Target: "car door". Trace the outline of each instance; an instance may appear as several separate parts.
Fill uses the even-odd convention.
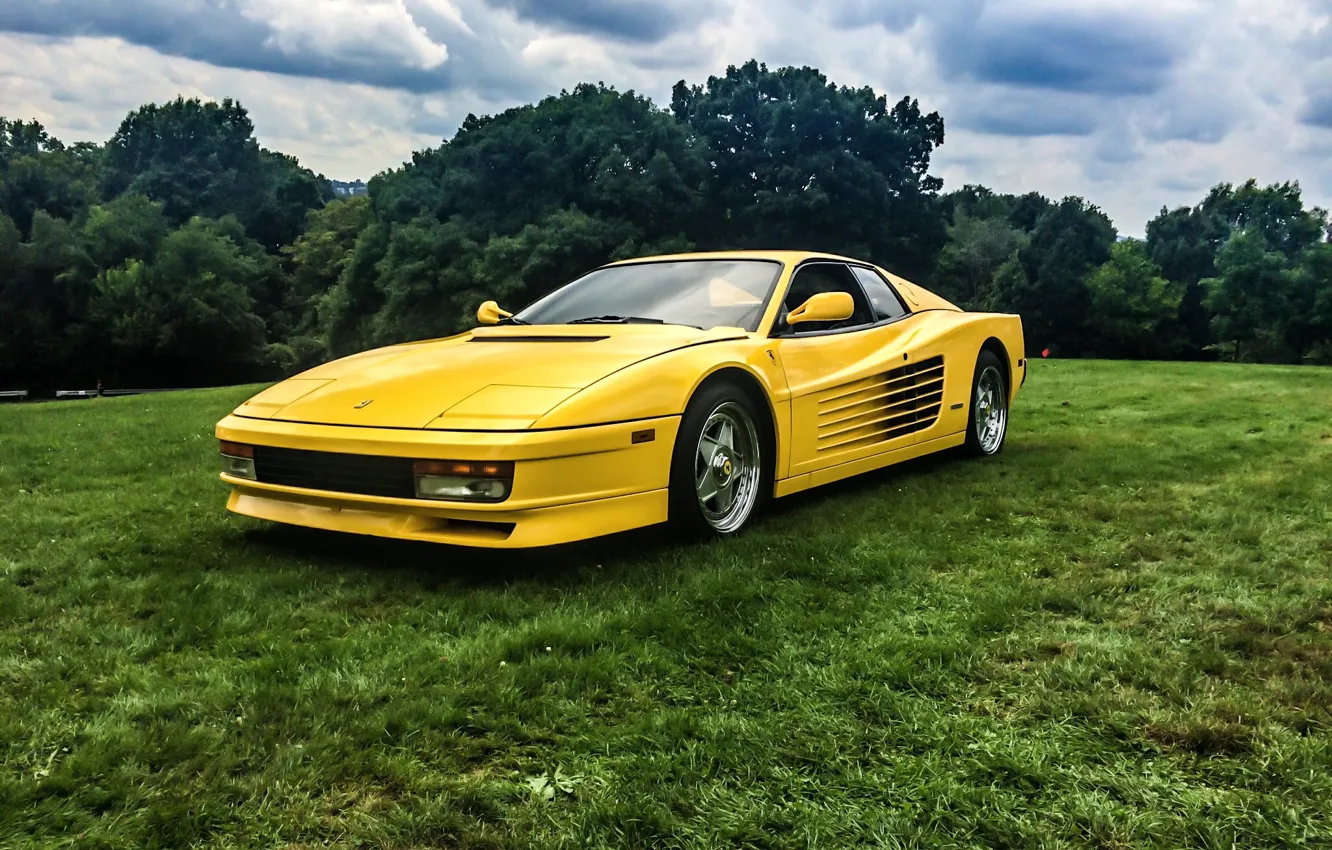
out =
[[[795,270],[774,330],[775,342],[791,395],[792,438],[787,476],[797,476],[911,445],[931,415],[936,419],[942,399],[942,369],[937,376],[926,366],[913,363],[910,344],[917,321],[889,286],[873,270],[837,262],[817,261],[803,264]],[[852,317],[844,322],[786,326],[784,316],[818,292],[848,292],[856,305]]]

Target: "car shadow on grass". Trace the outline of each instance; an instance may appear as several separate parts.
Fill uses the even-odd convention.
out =
[[[323,568],[390,576],[396,581],[408,580],[431,588],[445,585],[490,586],[530,581],[553,585],[570,585],[620,576],[621,568],[689,544],[674,538],[664,525],[564,545],[520,550],[486,549],[349,534],[282,525],[265,525],[244,530],[244,543],[277,557],[312,562]]]
[[[913,459],[806,490],[781,499],[770,501],[766,513],[765,521],[780,521],[789,515],[811,505],[849,499],[857,495],[874,491],[889,485],[934,476],[942,471],[962,467],[975,461],[958,450],[952,449]]]
[[[643,572],[645,563],[670,559],[676,567],[689,560],[686,550],[709,544],[683,538],[662,525],[569,544],[525,550],[487,549],[350,534],[264,523],[243,530],[244,544],[285,560],[312,562],[323,568],[360,572],[411,581],[424,587],[460,586],[493,586],[528,581],[557,586],[572,586],[594,581],[623,580]],[[768,502],[763,514],[739,539],[768,530],[780,530],[781,524],[798,521],[796,514],[812,505],[843,500],[893,484],[931,476],[975,462],[1004,466],[1004,457],[980,462],[954,449],[915,459]]]

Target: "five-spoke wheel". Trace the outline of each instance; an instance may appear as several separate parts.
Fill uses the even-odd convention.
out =
[[[966,445],[972,453],[985,456],[995,455],[1003,446],[1007,433],[1009,390],[1002,363],[992,351],[983,350],[978,357],[972,391]]]
[[[766,422],[757,415],[753,400],[740,388],[729,382],[720,381],[703,388],[691,401],[682,421],[673,457],[670,497],[670,520],[680,530],[724,535],[739,531],[751,517],[771,486],[770,474],[763,429]]]
[[[749,515],[757,497],[761,474],[758,464],[761,454],[756,425],[747,410],[735,401],[724,401],[711,412],[699,436],[695,461],[695,487],[700,510],[710,526],[721,534],[737,530]]]

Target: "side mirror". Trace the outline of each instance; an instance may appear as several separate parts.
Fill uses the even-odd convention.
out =
[[[792,326],[806,322],[834,322],[847,320],[854,314],[855,306],[852,296],[844,292],[825,292],[816,294],[787,315],[786,322]]]
[[[512,314],[500,308],[496,301],[490,300],[481,304],[477,311],[476,318],[479,323],[485,325],[494,325],[498,323],[500,319],[510,317]]]

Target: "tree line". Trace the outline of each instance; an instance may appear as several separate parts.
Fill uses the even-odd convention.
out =
[[[870,89],[837,86],[811,67],[770,69],[753,61],[697,85],[677,83],[668,109],[632,92],[589,84],[489,117],[468,116],[452,138],[371,179],[367,196],[337,197],[330,182],[285,155],[260,148],[242,105],[181,99],[132,111],[107,143],[64,145],[35,121],[0,120],[0,389],[68,386],[189,386],[275,379],[327,359],[377,345],[444,335],[469,327],[478,303],[491,297],[514,308],[606,261],[669,251],[756,248],[818,249],[872,260],[969,308],[1021,313],[1031,351],[1076,356],[1332,363],[1332,240],[1327,212],[1305,207],[1297,183],[1218,185],[1194,207],[1161,210],[1141,240],[1121,239],[1109,217],[1085,199],[1001,194],[973,185],[947,193],[929,170],[933,151],[944,142],[944,119],[907,97],[893,103]]]

